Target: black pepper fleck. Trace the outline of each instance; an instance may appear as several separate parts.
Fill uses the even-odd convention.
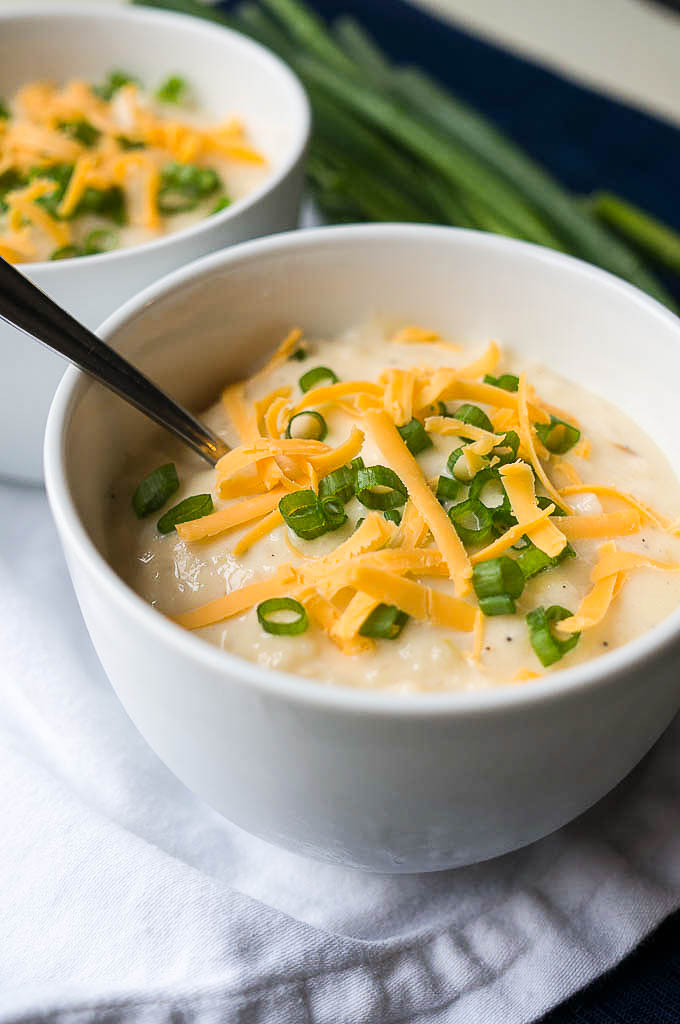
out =
[[[485,649],[486,652],[491,651],[492,648],[490,646],[486,646]]]
[[[506,639],[507,642],[512,642],[513,638],[512,636],[507,636]]]
[[[606,641],[603,641],[602,643],[603,647],[608,647],[609,645],[610,644]]]

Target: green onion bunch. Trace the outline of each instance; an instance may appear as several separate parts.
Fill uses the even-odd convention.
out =
[[[450,93],[419,67],[393,65],[354,18],[340,16],[330,27],[301,0],[246,0],[228,15],[196,0],[133,0],[138,3],[180,11],[236,28],[274,51],[292,66],[307,88],[314,109],[314,132],[307,165],[308,182],[327,220],[337,223],[363,221],[408,221],[472,227],[541,244],[573,254],[621,276],[676,310],[674,301],[646,261],[680,274],[680,235],[626,201],[605,192],[586,200],[569,192],[538,163],[496,127],[494,123]]]

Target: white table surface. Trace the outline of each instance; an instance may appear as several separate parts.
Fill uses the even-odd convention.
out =
[[[572,77],[639,105],[680,124],[680,16],[667,11],[647,0],[413,0],[527,56],[532,57]],[[0,7],[55,6],[62,0],[0,0]],[[80,0],[92,5],[122,0]]]

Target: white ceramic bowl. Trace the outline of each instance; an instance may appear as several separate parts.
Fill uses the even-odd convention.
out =
[[[523,685],[445,695],[399,695],[328,686],[268,670],[212,647],[164,618],[127,587],[107,563],[107,496],[127,450],[144,442],[157,428],[74,370],[68,370],[51,408],[46,441],[47,489],[84,616],[99,656],[126,710],[154,750],[182,780],[233,822],[268,840],[311,855],[384,872],[435,870],[485,859],[536,840],[581,813],[620,781],[657,739],[680,706],[680,611],[631,644],[587,664]],[[636,289],[591,266],[541,248],[498,237],[453,229],[396,225],[321,229],[252,242],[200,261],[149,288],[106,322],[102,334],[183,401],[198,409],[213,400],[221,384],[249,370],[293,323],[328,336],[373,314],[386,314],[402,322],[424,322],[458,339],[475,343],[492,336],[616,401],[654,437],[677,466],[680,460],[675,381],[680,377],[680,321]]]
[[[152,87],[173,72],[189,79],[198,103],[209,117],[226,119],[233,112],[244,118],[256,144],[270,159],[271,172],[261,186],[226,210],[187,229],[140,246],[76,260],[23,264],[19,269],[49,295],[92,328],[143,287],[200,256],[239,241],[295,227],[303,183],[303,164],[310,123],[308,100],[297,79],[280,60],[251,40],[220,26],[181,15],[138,8],[95,6],[22,7],[0,13],[0,96],[9,97],[26,81],[38,78],[59,81],[78,76],[97,83],[112,69],[124,68]],[[0,328],[0,475],[35,481],[42,480],[42,441],[49,404],[65,367],[63,361],[4,324]]]

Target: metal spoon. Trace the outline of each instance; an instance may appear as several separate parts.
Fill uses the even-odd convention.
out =
[[[0,257],[0,319],[4,320],[64,357],[190,446],[213,466],[230,448],[207,427],[161,390],[131,364],[59,306],[5,260]]]

